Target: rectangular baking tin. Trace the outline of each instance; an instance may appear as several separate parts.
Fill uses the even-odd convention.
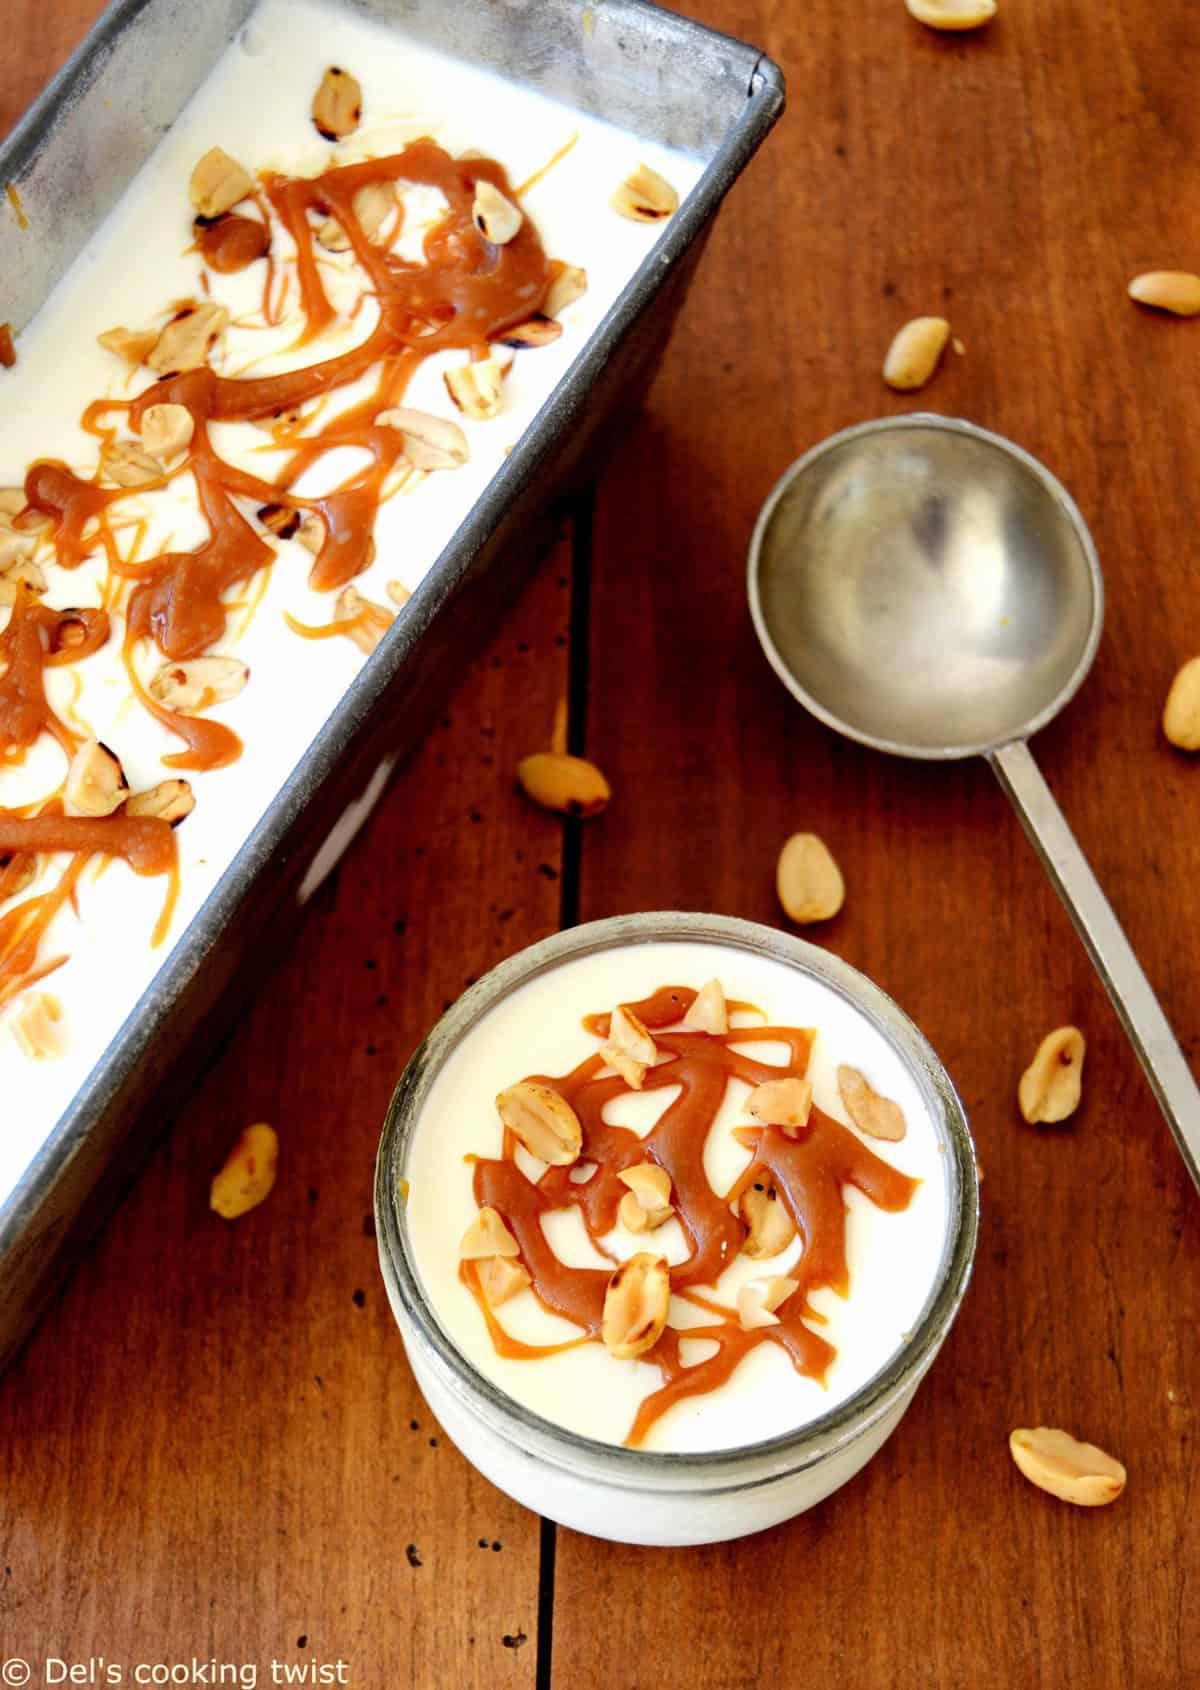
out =
[[[702,157],[704,174],[348,691],[124,1024],[0,1212],[0,1367],[12,1356],[75,1255],[112,1204],[170,1110],[146,1108],[170,1074],[178,1098],[238,1010],[271,955],[262,934],[308,900],[353,838],[401,757],[417,743],[451,687],[553,536],[566,499],[591,476],[604,440],[648,385],[719,204],[783,108],[779,68],[755,49],[636,0],[341,0],[353,10],[394,25],[399,32],[641,135]],[[0,192],[12,183],[29,226],[21,230],[1,200],[0,316],[18,331],[29,321],[253,11],[255,0],[116,0],[0,149]]]

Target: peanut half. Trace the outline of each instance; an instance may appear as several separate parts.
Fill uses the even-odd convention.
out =
[[[64,790],[66,814],[82,817],[108,817],[129,798],[129,789],[119,758],[106,746],[95,738],[82,743],[74,755],[68,768]]]
[[[946,319],[938,317],[918,317],[905,324],[894,337],[886,355],[882,372],[885,383],[897,391],[912,391],[923,387],[933,376],[950,336],[950,325]]]
[[[236,697],[244,688],[249,678],[249,667],[241,660],[230,657],[210,655],[162,666],[149,681],[149,691],[155,701],[174,711],[187,714],[194,713]]]
[[[657,1047],[645,1026],[635,1014],[619,1005],[611,1014],[609,1035],[601,1053],[608,1064],[635,1090],[642,1089],[646,1071],[657,1059]]]
[[[474,224],[485,240],[494,245],[507,244],[516,236],[524,220],[521,211],[489,181],[482,179],[476,182],[472,213]]]
[[[213,147],[195,164],[189,183],[189,198],[201,219],[212,220],[224,214],[252,192],[253,180],[243,166],[220,147]]]
[[[551,1087],[535,1081],[526,1080],[501,1092],[496,1099],[496,1106],[502,1122],[532,1156],[552,1166],[567,1166],[578,1159],[582,1146],[582,1128],[579,1118],[565,1098]]]
[[[679,206],[678,191],[662,176],[642,162],[634,172],[621,183],[610,199],[610,206],[621,216],[632,221],[647,223],[659,222],[671,216]]]
[[[558,267],[553,273],[549,288],[542,305],[542,313],[549,318],[558,318],[562,312],[587,293],[588,279],[586,269],[558,261]]]
[[[740,1217],[749,1230],[743,1245],[743,1253],[753,1259],[768,1258],[779,1254],[791,1244],[796,1235],[796,1230],[785,1204],[779,1199],[774,1187],[757,1182],[747,1188],[739,1201],[738,1210]]]
[[[611,796],[609,784],[597,766],[584,759],[560,753],[537,753],[522,760],[517,767],[517,779],[527,796],[543,807],[578,818],[595,816],[606,807]]]
[[[203,367],[207,362],[209,354],[229,322],[229,312],[223,307],[210,302],[186,307],[165,326],[145,360],[151,369],[161,375],[174,374]]]
[[[752,1090],[746,1100],[746,1110],[761,1122],[779,1127],[786,1132],[807,1124],[812,1107],[813,1089],[810,1082],[794,1077],[762,1082]]]
[[[724,991],[719,980],[712,978],[700,989],[684,1017],[681,1026],[690,1031],[700,1031],[715,1036],[724,1036],[729,1030],[727,1005]]]
[[[169,779],[158,784],[154,787],[129,797],[125,805],[125,815],[136,817],[152,817],[166,821],[174,826],[191,814],[195,807],[195,798],[190,783],[183,779]]]
[[[490,420],[499,415],[502,407],[502,378],[504,373],[498,360],[492,356],[444,372],[443,380],[453,402],[466,416],[476,421]]]
[[[1030,1429],[1017,1428],[1010,1434],[1009,1445],[1013,1460],[1024,1476],[1040,1488],[1069,1503],[1091,1507],[1106,1505],[1116,1500],[1125,1488],[1127,1474],[1123,1464],[1092,1444],[1081,1442],[1061,1429],[1039,1427]]]
[[[352,133],[360,124],[362,108],[362,89],[356,78],[339,66],[330,66],[325,71],[312,102],[312,121],[324,139],[334,142]]]
[[[738,1319],[742,1329],[748,1331],[779,1324],[779,1318],[774,1311],[794,1293],[798,1285],[796,1280],[783,1276],[775,1276],[765,1279],[749,1281],[740,1288],[737,1298]]]
[[[269,1194],[275,1182],[278,1157],[278,1138],[273,1128],[265,1123],[255,1123],[243,1131],[223,1166],[213,1179],[210,1190],[210,1207],[223,1218],[231,1221],[261,1204]]]
[[[1129,283],[1128,294],[1135,302],[1180,316],[1192,316],[1200,314],[1200,276],[1193,273],[1176,271],[1156,271],[1140,274]]]
[[[877,1139],[896,1142],[902,1140],[906,1133],[906,1119],[899,1105],[875,1091],[859,1070],[848,1065],[839,1065],[837,1069],[837,1081],[840,1096],[853,1124],[862,1132]]]
[[[845,895],[845,885],[840,869],[828,848],[816,834],[796,833],[785,842],[777,862],[776,887],[780,903],[791,920],[800,925],[831,919],[841,909]]]
[[[1174,678],[1165,703],[1162,720],[1163,731],[1169,742],[1178,748],[1190,752],[1200,750],[1200,655],[1183,664]]]
[[[396,207],[397,201],[394,185],[388,181],[366,183],[354,193],[351,203],[353,214],[366,238],[374,244],[382,244],[382,233]],[[338,252],[350,251],[352,245],[350,237],[339,220],[331,215],[318,228],[316,238],[326,250]]]
[[[134,366],[145,361],[160,337],[156,331],[132,331],[123,327],[116,327],[98,334],[97,339],[100,346]]]
[[[339,594],[335,604],[335,621],[347,624],[345,632],[359,650],[368,655],[375,651],[395,620],[393,613],[365,597],[353,585],[347,585]]]
[[[996,13],[996,0],[905,0],[906,8],[915,19],[931,28],[946,31],[965,31],[977,28],[991,19]]]
[[[675,1211],[671,1202],[671,1180],[666,1170],[655,1164],[646,1162],[619,1172],[618,1178],[630,1188],[619,1204],[618,1219],[629,1231],[640,1233],[656,1229],[667,1221]]]
[[[146,451],[159,459],[167,459],[186,449],[194,435],[194,421],[191,413],[185,406],[175,403],[160,403],[148,406],[142,416],[141,437]]]
[[[396,407],[377,414],[376,425],[391,428],[402,434],[404,441],[404,456],[413,467],[424,471],[459,468],[469,460],[470,452],[467,437],[459,425],[452,420],[405,407]]]
[[[462,1238],[458,1253],[461,1260],[480,1260],[490,1257],[515,1257],[519,1255],[519,1244],[496,1209],[486,1205],[481,1207]]]
[[[497,1308],[508,1302],[532,1283],[530,1275],[519,1262],[497,1255],[479,1260],[475,1268],[479,1284],[485,1298],[490,1307]]]
[[[1083,1034],[1074,1026],[1064,1026],[1053,1031],[1042,1040],[1032,1061],[1019,1081],[1018,1100],[1020,1111],[1026,1122],[1053,1124],[1067,1119],[1077,1108],[1081,1097],[1082,1075],[1086,1044]]]
[[[646,1252],[639,1252],[620,1265],[610,1278],[604,1300],[601,1336],[607,1350],[617,1359],[635,1359],[653,1348],[665,1328],[670,1303],[670,1278],[667,1260]]]
[[[50,1059],[59,1055],[62,1047],[57,1027],[62,1017],[62,1009],[57,999],[45,992],[29,992],[19,1003],[11,1023],[13,1036],[25,1056],[32,1060]]]
[[[119,486],[132,487],[148,485],[162,479],[165,467],[156,457],[139,445],[130,441],[105,441],[100,454],[100,469],[105,478]]]

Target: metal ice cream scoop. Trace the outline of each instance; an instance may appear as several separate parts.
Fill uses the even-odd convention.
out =
[[[1094,544],[1075,504],[1058,481],[1027,452],[996,435],[963,421],[918,414],[870,422],[830,437],[800,459],[779,480],[760,513],[749,551],[749,599],[756,630],[767,656],[783,682],[812,714],[851,739],[896,755],[933,760],[985,755],[1020,816],[1108,991],[1194,1180],[1200,1188],[1200,1091],[1143,970],[1031,755],[1027,740],[1054,717],[1080,687],[1096,652],[1103,619],[1103,585]]]

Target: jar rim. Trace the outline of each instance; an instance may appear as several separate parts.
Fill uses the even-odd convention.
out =
[[[969,1284],[978,1234],[979,1200],[977,1165],[967,1116],[948,1074],[921,1031],[887,994],[847,962],[789,933],[738,918],[667,910],[607,918],[555,933],[500,963],[451,1005],[412,1056],[390,1100],[376,1164],[375,1205],[379,1256],[386,1285],[426,1347],[425,1359],[492,1431],[533,1457],[605,1483],[636,1491],[741,1488],[803,1470],[857,1438],[889,1410],[899,1395],[915,1387],[936,1356]],[[920,1090],[945,1150],[948,1224],[938,1271],[909,1339],[867,1381],[837,1406],[794,1429],[757,1442],[700,1452],[647,1450],[609,1443],[571,1430],[525,1406],[482,1373],[454,1343],[422,1286],[404,1217],[403,1180],[409,1147],[426,1095],[451,1053],[493,1007],[520,986],[576,958],[617,947],[675,941],[707,943],[752,952],[794,966],[849,1002],[891,1046]]]

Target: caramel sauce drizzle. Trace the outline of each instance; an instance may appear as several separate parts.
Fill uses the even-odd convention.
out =
[[[824,1286],[844,1297],[849,1294],[843,1187],[853,1185],[885,1212],[905,1210],[919,1184],[874,1154],[852,1132],[815,1107],[795,1138],[770,1125],[736,1130],[752,1160],[728,1193],[715,1193],[703,1168],[704,1147],[731,1078],[750,1084],[806,1073],[815,1035],[811,1029],[737,1026],[721,1037],[676,1028],[697,994],[690,987],[666,986],[630,1008],[654,1032],[660,1060],[646,1075],[643,1092],[680,1088],[646,1137],[603,1120],[604,1106],[629,1090],[622,1078],[606,1073],[602,1055],[592,1055],[565,1076],[529,1076],[558,1090],[580,1118],[584,1144],[575,1167],[595,1166],[586,1182],[571,1180],[572,1167],[547,1168],[536,1183],[524,1175],[506,1142],[501,1158],[474,1158],[473,1186],[476,1203],[495,1207],[517,1240],[533,1292],[544,1308],[583,1329],[584,1341],[599,1340],[609,1270],[565,1266],[553,1252],[541,1225],[544,1214],[576,1207],[595,1249],[613,1259],[601,1241],[616,1224],[618,1206],[627,1189],[617,1176],[626,1168],[650,1160],[669,1172],[676,1215],[692,1249],[688,1260],[670,1268],[672,1291],[719,1317],[710,1324],[667,1329],[643,1359],[657,1366],[664,1382],[642,1402],[624,1443],[637,1448],[658,1419],[677,1402],[718,1389],[750,1351],[765,1341],[781,1346],[798,1372],[822,1382],[837,1350],[805,1322],[822,1320],[807,1299]],[[748,1230],[730,1206],[755,1180],[773,1186],[803,1241],[802,1255],[787,1271],[798,1287],[776,1312],[779,1324],[744,1332],[734,1313],[696,1289],[712,1286],[740,1252]],[[484,1299],[476,1273],[459,1269],[481,1309],[498,1352],[512,1359],[534,1359],[564,1346],[528,1346],[506,1334]],[[759,1062],[742,1047],[771,1043],[787,1046],[787,1064]],[[714,1355],[685,1366],[680,1345],[699,1339],[716,1344]],[[607,1035],[609,1016],[588,1016],[583,1026],[601,1039]]]
[[[169,662],[200,656],[223,638],[236,591],[274,563],[276,553],[239,508],[239,499],[321,513],[327,533],[309,580],[317,591],[334,592],[369,566],[375,516],[404,445],[400,435],[373,423],[378,411],[400,403],[414,371],[433,353],[456,347],[486,357],[490,342],[538,311],[551,281],[551,266],[528,216],[511,242],[498,248],[485,241],[472,220],[475,183],[484,179],[512,197],[503,166],[483,157],[458,160],[425,138],[388,157],[331,168],[311,180],[268,174],[253,195],[261,220],[229,214],[195,228],[197,248],[210,269],[230,274],[264,258],[263,317],[278,322],[284,293],[271,305],[275,273],[269,217],[272,211],[294,241],[296,279],[304,322],[300,345],[314,343],[338,318],[321,279],[314,243],[315,228],[330,215],[341,222],[379,312],[375,325],[357,347],[285,374],[252,378],[223,378],[207,367],[165,376],[130,403],[100,398],[86,409],[81,424],[102,442],[116,434],[111,417],[125,414],[136,433],[149,406],[167,401],[187,407],[195,430],[185,461],[157,483],[107,489],[51,458],[33,462],[25,477],[26,513],[51,517],[50,541],[58,564],[72,570],[102,545],[109,565],[103,603],[116,609],[122,582],[129,593],[122,653],[136,700],[184,745],[162,761],[174,769],[213,770],[235,761],[243,746],[225,724],[171,711],[155,701],[139,680],[134,661],[141,642],[153,642]],[[155,937],[164,936],[178,888],[177,855],[168,825],[114,816],[102,822],[46,814],[0,813],[0,895],[24,882],[30,860],[45,851],[71,854],[71,864],[54,892],[25,901],[0,920],[0,1002],[36,976],[38,943],[57,910],[74,894],[82,864],[93,854],[123,856],[138,873],[171,875],[171,889]],[[51,734],[70,758],[80,741],[46,701],[42,671],[56,663],[80,661],[108,641],[111,628],[106,610],[51,612],[22,588],[0,639],[0,765],[17,763],[42,732]],[[109,514],[116,502],[162,484],[187,470],[193,474],[210,537],[198,547],[133,562],[120,556]],[[273,480],[243,472],[221,458],[210,439],[212,422],[264,420],[344,388],[379,367],[374,393],[311,434],[279,429],[275,440],[288,457]],[[368,182],[386,182],[437,188],[448,207],[423,240],[425,263],[413,263],[369,241],[353,211],[353,195]],[[325,496],[304,499],[292,491],[300,476],[326,452],[341,445],[365,448],[371,463]],[[55,645],[67,623],[84,638]]]

